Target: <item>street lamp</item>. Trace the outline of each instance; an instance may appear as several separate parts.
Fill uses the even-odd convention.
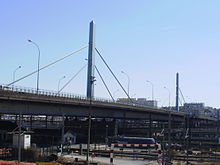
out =
[[[14,88],[15,75],[16,71],[22,67],[20,66],[19,66],[14,70],[13,75],[13,86]]]
[[[64,76],[60,78],[58,82],[58,94],[59,92],[60,87],[59,89],[60,86],[60,83],[62,79],[67,78]]]
[[[31,40],[29,40],[27,41],[33,44],[37,47],[38,51],[38,64],[37,69],[38,67],[37,72],[37,92],[38,94],[39,86],[39,71],[40,67],[39,69],[40,65],[40,49],[38,45],[33,41]]]
[[[124,74],[127,76],[128,82],[128,90],[127,91],[129,97],[129,92],[130,82],[130,78],[128,74],[123,71],[120,72]]]
[[[164,89],[166,89],[168,91],[169,95],[169,110],[170,108],[170,90],[166,87],[164,85]]]
[[[148,80],[146,82],[150,83],[152,87],[152,102],[154,99],[154,86],[152,82]]]

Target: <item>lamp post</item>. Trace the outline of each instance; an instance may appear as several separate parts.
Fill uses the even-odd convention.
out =
[[[58,82],[58,92],[59,94],[60,84],[61,80],[67,77],[64,76],[60,78]]]
[[[152,82],[148,80],[146,82],[150,83],[152,88],[152,102],[154,99],[154,86]]]
[[[22,67],[20,66],[19,66],[14,70],[13,75],[13,86],[14,88],[15,75],[16,71]]]
[[[170,102],[170,91],[167,87],[163,87],[168,91],[169,95],[169,107],[168,122],[168,157],[170,162],[171,154],[170,156],[171,152],[171,113],[170,109],[171,111]]]
[[[129,94],[130,82],[130,78],[128,74],[123,71],[120,72],[124,74],[127,76],[128,82],[128,87],[127,92],[129,97],[130,97]]]
[[[21,160],[21,112],[19,112],[19,123],[18,128],[19,126],[19,131],[18,134],[19,132],[18,137],[18,161],[20,164]]]
[[[39,71],[40,67],[39,69],[40,65],[40,49],[38,45],[33,41],[31,40],[29,40],[27,41],[33,44],[37,47],[38,51],[38,62],[37,69],[38,67],[37,72],[37,92],[38,94],[39,86]]]
[[[169,95],[169,111],[171,107],[170,106],[170,90],[166,87],[164,85],[164,89],[166,89],[168,91]]]

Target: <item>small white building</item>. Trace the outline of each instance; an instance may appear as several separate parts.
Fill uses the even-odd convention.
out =
[[[20,136],[20,142],[21,148],[26,149],[30,148],[31,146],[31,135],[29,134],[23,134],[21,135]],[[13,134],[13,146],[17,147],[18,149],[19,145],[19,134]]]
[[[75,144],[76,142],[76,136],[72,131],[68,131],[64,134],[63,141],[64,139],[64,144]]]

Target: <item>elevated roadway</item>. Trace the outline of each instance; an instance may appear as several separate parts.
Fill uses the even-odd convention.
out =
[[[171,120],[178,121],[183,121],[186,114],[180,112],[172,111],[144,106],[133,104],[124,104],[113,102],[108,100],[94,99],[90,100],[84,97],[65,93],[57,94],[56,92],[46,91],[36,91],[32,89],[15,88],[0,86],[0,114],[17,114],[21,113],[23,115],[40,115],[63,116],[61,115],[70,116],[88,116],[90,113],[92,117],[101,118],[134,119],[149,119],[158,121],[162,120],[168,120],[169,113],[171,113]],[[195,117],[199,120],[207,120],[214,121],[216,119],[200,116]]]

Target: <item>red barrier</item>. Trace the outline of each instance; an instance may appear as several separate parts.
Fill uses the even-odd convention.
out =
[[[14,161],[8,161],[0,160],[0,165],[36,165],[36,163],[20,162]]]

